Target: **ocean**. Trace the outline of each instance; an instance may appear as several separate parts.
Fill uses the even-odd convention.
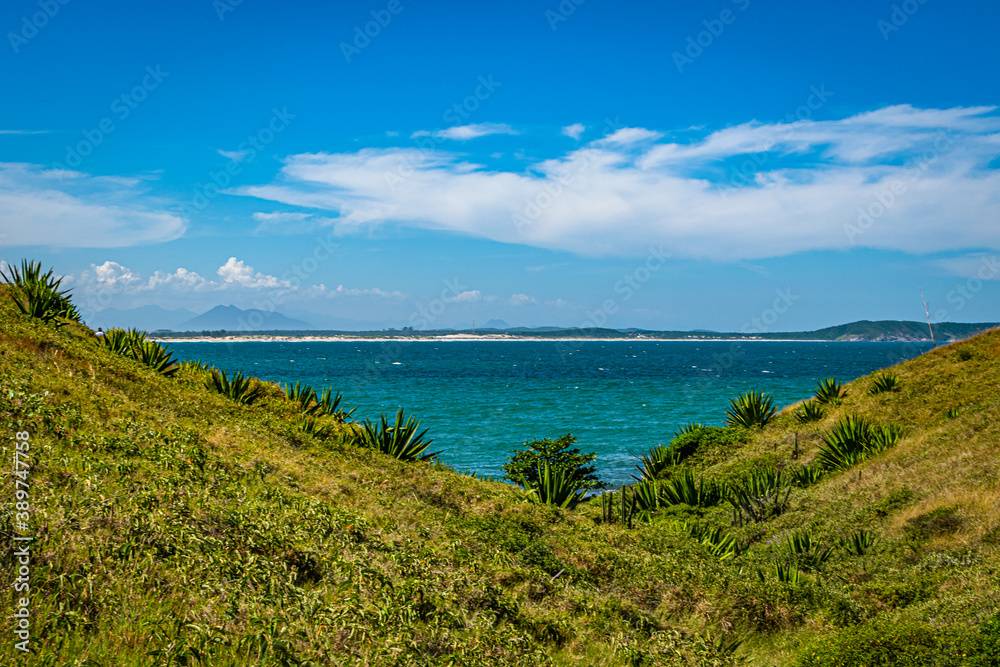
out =
[[[631,481],[639,453],[656,444],[669,442],[675,430],[689,421],[721,426],[729,399],[748,389],[768,391],[780,407],[810,397],[817,381],[828,376],[848,381],[927,351],[932,345],[911,343],[731,341],[434,341],[398,342],[169,342],[169,347],[181,361],[198,359],[231,372],[240,371],[279,383],[301,381],[318,389],[328,387],[343,392],[346,406],[358,408],[352,419],[376,419],[381,412],[393,415],[400,406],[420,420],[443,463],[460,471],[498,476],[510,450],[529,440],[573,434],[583,452],[597,452],[598,475],[613,486]]]

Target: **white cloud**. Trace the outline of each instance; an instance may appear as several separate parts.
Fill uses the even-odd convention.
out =
[[[373,296],[382,298],[397,299],[402,299],[408,296],[404,293],[399,291],[386,291],[379,288],[364,289],[360,288],[346,288],[342,285],[338,285],[334,290],[328,290],[322,285],[318,291],[314,292],[317,295],[324,295],[329,298],[333,298],[341,296]]]
[[[651,245],[675,256],[731,261],[786,255],[800,251],[864,246],[918,253],[975,248],[1000,248],[1000,172],[990,166],[1000,155],[1000,119],[988,107],[933,110],[896,106],[839,120],[767,124],[749,123],[717,131],[684,143],[662,142],[660,132],[629,127],[556,158],[534,163],[525,172],[488,169],[453,152],[406,149],[364,149],[355,153],[294,155],[286,159],[280,178],[268,185],[243,188],[238,193],[287,204],[335,211],[339,216],[331,222],[343,234],[389,222],[589,255],[647,255]]]
[[[520,306],[525,305],[529,303],[536,303],[536,299],[534,297],[524,294],[513,294],[509,300],[510,305],[515,306]]]
[[[45,134],[50,132],[47,130],[0,130],[0,135],[24,135]]]
[[[562,128],[562,134],[574,139],[579,139],[583,132],[586,130],[586,126],[580,123],[575,123],[573,124]]]
[[[507,124],[489,123],[484,123],[480,124],[472,124],[461,126],[456,126],[434,132],[422,131],[413,132],[411,138],[423,136],[431,136],[442,139],[463,140],[468,140],[490,135],[501,134],[514,135],[519,134]]]
[[[452,301],[460,303],[474,303],[482,300],[482,293],[478,290],[466,290],[452,297]]]
[[[974,253],[968,255],[938,260],[936,264],[951,274],[965,278],[985,280],[1000,280],[1000,256],[996,253]]]
[[[173,240],[181,236],[186,228],[181,216],[155,208],[163,203],[149,196],[142,182],[136,179],[91,176],[80,172],[44,168],[36,165],[0,162],[0,234],[5,235],[4,245],[62,247],[122,247]]]
[[[232,161],[241,162],[248,157],[250,151],[229,151],[218,149],[217,152],[220,155]]]
[[[254,289],[263,288],[281,288],[290,289],[293,285],[288,281],[280,280],[273,276],[254,271],[254,269],[235,257],[231,257],[227,262],[218,269],[217,273],[225,286],[235,286]]]
[[[659,139],[663,137],[662,133],[642,128],[622,128],[600,140],[603,143],[611,145],[621,145],[621,146]]]

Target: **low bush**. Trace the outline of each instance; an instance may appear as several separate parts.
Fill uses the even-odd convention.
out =
[[[910,519],[906,523],[903,528],[903,533],[913,540],[924,540],[943,535],[954,533],[960,528],[963,522],[957,511],[957,507],[942,507]]]
[[[798,662],[799,667],[841,667],[845,665],[881,667],[969,667],[983,665],[996,665],[997,663],[977,662],[983,653],[980,649],[983,640],[975,629],[964,627],[937,628],[926,624],[880,622],[848,628],[807,648]]]

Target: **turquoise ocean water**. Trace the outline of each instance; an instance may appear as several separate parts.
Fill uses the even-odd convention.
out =
[[[628,341],[547,342],[525,341],[416,341],[408,342],[308,342],[170,343],[170,347],[181,360],[198,359],[229,371],[240,370],[274,382],[300,381],[318,388],[329,386],[344,393],[346,404],[359,407],[353,418],[376,418],[380,412],[394,413],[399,406],[420,419],[444,463],[459,470],[498,476],[510,449],[528,440],[574,433],[582,450],[597,452],[599,476],[614,485],[630,481],[638,452],[670,439],[675,429],[691,420],[721,426],[729,398],[749,389],[771,392],[780,407],[808,397],[817,381],[829,375],[847,381],[930,350],[930,344],[834,342]]]

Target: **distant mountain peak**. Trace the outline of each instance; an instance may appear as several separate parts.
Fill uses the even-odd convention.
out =
[[[278,312],[270,312],[257,309],[241,309],[233,305],[218,305],[200,315],[178,325],[177,330],[182,331],[217,331],[222,330],[236,332],[245,331],[314,330],[315,326],[307,321],[290,318]]]

